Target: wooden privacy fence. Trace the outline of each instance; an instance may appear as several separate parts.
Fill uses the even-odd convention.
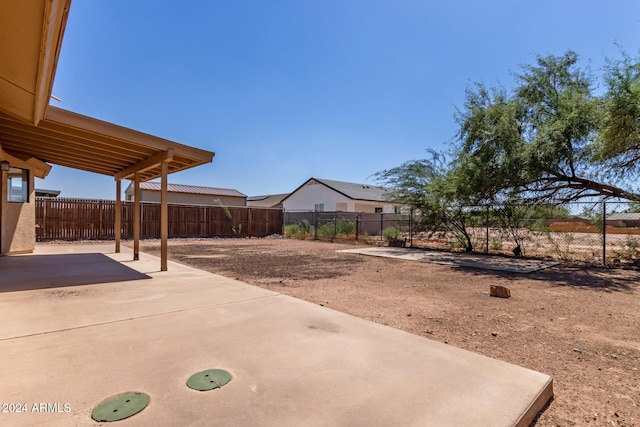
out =
[[[170,238],[185,237],[259,237],[282,233],[283,215],[282,209],[245,207],[232,207],[168,204],[168,232]],[[63,240],[115,240],[115,200],[95,200],[37,197],[36,202],[36,241]],[[141,238],[160,238],[160,204],[141,202]],[[122,201],[122,238],[126,239],[133,238],[134,203]]]

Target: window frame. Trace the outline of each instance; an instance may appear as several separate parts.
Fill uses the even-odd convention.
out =
[[[30,173],[29,169],[20,168],[11,166],[8,171],[6,180],[7,188],[7,202],[12,203],[29,203],[30,199]],[[13,181],[21,181],[21,186],[19,187],[13,185]],[[19,197],[15,197],[14,188],[19,188]]]

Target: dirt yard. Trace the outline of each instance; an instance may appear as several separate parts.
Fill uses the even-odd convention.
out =
[[[513,274],[340,253],[335,251],[354,247],[347,244],[281,239],[204,239],[200,240],[172,240],[169,245],[170,259],[396,328],[548,374],[554,378],[555,398],[537,421],[536,426],[640,426],[640,272],[628,270],[564,266],[529,274]],[[510,299],[493,298],[487,295],[491,284],[507,286],[513,295]],[[141,243],[141,251],[159,254],[159,242],[146,241]]]

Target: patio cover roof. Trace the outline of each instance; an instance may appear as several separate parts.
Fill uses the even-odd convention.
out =
[[[0,143],[3,149],[14,155],[36,157],[45,162],[111,176],[117,179],[130,178],[134,172],[139,172],[141,182],[161,177],[161,162],[168,160],[168,172],[171,173],[211,162],[215,153],[206,151],[109,123],[48,105],[44,118],[35,126],[0,112]]]
[[[35,157],[45,162],[112,176],[118,180],[131,177],[134,172],[140,172],[140,182],[160,177],[161,162],[168,163],[168,174],[213,161],[213,153],[188,146],[54,107],[48,105],[67,20],[72,0],[31,0],[0,2],[0,142],[2,149],[15,156],[25,158]]]
[[[139,183],[156,178],[162,178],[161,227],[161,271],[167,270],[167,174],[211,162],[215,153],[181,144],[58,108],[49,105],[55,73],[72,0],[27,0],[21,1],[0,1],[0,157],[3,152],[25,160],[36,158],[45,162],[115,177],[116,183],[116,206],[120,205],[121,179],[132,179],[138,189]],[[139,195],[136,195],[134,218],[134,260],[138,259],[140,220]],[[120,252],[121,211],[118,207],[116,215],[116,252]]]

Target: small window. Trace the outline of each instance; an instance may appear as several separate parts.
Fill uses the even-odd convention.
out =
[[[401,206],[394,206],[394,213],[397,214],[402,214],[402,210]]]
[[[375,213],[383,213],[383,208],[379,207],[376,207],[375,209]]]
[[[320,204],[315,204],[314,210],[317,212],[324,212],[324,204],[322,203],[318,203]]]
[[[8,202],[29,203],[29,171],[25,169],[10,167],[8,173]]]

